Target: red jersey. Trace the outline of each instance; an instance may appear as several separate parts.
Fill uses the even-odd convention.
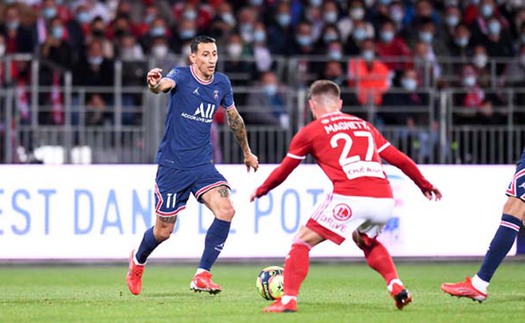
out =
[[[355,116],[338,112],[325,115],[302,128],[292,139],[288,153],[279,166],[257,190],[256,195],[260,197],[284,181],[288,175],[292,172],[307,155],[311,154],[332,182],[334,193],[349,196],[362,196],[384,198],[392,198],[392,190],[382,165],[382,159],[399,168],[416,183],[422,191],[428,191],[433,187],[423,176],[414,162],[407,156],[391,145],[376,128],[366,121]]]

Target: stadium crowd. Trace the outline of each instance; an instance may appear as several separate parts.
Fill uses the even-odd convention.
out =
[[[425,106],[439,107],[428,94],[429,90],[460,89],[452,95],[454,105],[462,108],[455,116],[455,122],[465,124],[507,124],[509,111],[503,108],[511,101],[518,106],[525,103],[525,91],[510,97],[499,92],[500,88],[523,87],[525,83],[525,5],[522,0],[348,0],[213,0],[209,1],[143,0],[78,0],[5,0],[0,6],[0,58],[14,53],[30,53],[43,60],[39,73],[39,85],[52,86],[63,83],[63,70],[72,71],[74,86],[113,86],[115,60],[123,63],[123,86],[144,86],[145,58],[177,65],[186,64],[185,55],[189,53],[189,40],[197,34],[207,34],[217,39],[221,60],[225,59],[224,72],[231,76],[233,86],[257,86],[261,93],[236,97],[239,106],[257,104],[261,108],[245,111],[238,109],[249,124],[267,124],[288,127],[290,120],[284,100],[279,95],[284,87],[305,88],[315,79],[326,78],[351,91],[343,95],[345,106],[364,107],[371,105],[379,108],[376,123],[405,126],[409,129],[421,124],[429,124],[431,116],[410,112],[407,108]],[[85,102],[91,109],[85,120],[85,124],[100,125],[113,122],[110,109],[113,98],[111,93],[91,93]],[[0,79],[4,85],[31,84],[30,63],[14,61],[10,68],[0,64]],[[298,58],[298,66],[293,79],[276,72],[276,57]],[[64,117],[61,109],[52,109],[47,113],[39,113],[39,121],[43,124],[63,124]],[[125,124],[140,124],[140,115],[125,111],[121,121]],[[123,107],[137,105],[140,100],[135,94],[129,93],[122,96]],[[59,95],[51,92],[45,99],[52,105]],[[398,114],[394,107],[402,107],[404,112]],[[22,119],[29,114],[21,110]]]

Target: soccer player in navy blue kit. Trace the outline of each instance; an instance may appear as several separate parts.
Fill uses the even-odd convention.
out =
[[[160,68],[154,68],[147,73],[147,83],[151,93],[169,93],[168,108],[164,135],[156,156],[158,167],[155,190],[156,210],[156,224],[146,231],[138,249],[131,253],[126,281],[130,292],[136,295],[140,294],[142,286],[142,276],[147,258],[158,245],[169,238],[174,228],[178,213],[184,209],[190,193],[213,212],[215,219],[207,231],[204,250],[196,273],[190,284],[190,289],[194,291],[204,291],[214,295],[222,290],[221,286],[213,282],[210,270],[222,250],[230,229],[230,224],[235,212],[230,195],[230,188],[226,180],[215,168],[212,158],[212,145],[210,137],[210,130],[214,114],[221,106],[225,109],[229,126],[239,143],[244,155],[244,161],[248,171],[252,168],[255,172],[258,167],[258,158],[251,152],[247,139],[245,125],[235,106],[230,80],[223,74],[215,72],[218,56],[216,43],[213,38],[206,36],[197,36],[191,41],[190,66],[173,68],[166,76],[162,76]]]
[[[487,298],[489,283],[496,271],[511,248],[525,219],[525,149],[524,149],[518,162],[514,176],[506,191],[508,198],[504,205],[500,225],[495,234],[477,274],[473,277],[467,277],[465,281],[457,283],[446,283],[441,285],[441,289],[452,296],[465,297],[481,302]]]

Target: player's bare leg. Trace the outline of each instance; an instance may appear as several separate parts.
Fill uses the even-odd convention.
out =
[[[228,236],[232,219],[235,213],[230,196],[230,191],[228,187],[224,186],[220,186],[211,189],[202,195],[202,202],[215,214],[215,219],[209,228],[205,240],[205,247],[196,273],[190,284],[190,289],[196,292],[207,292],[211,294],[216,294],[222,291],[222,287],[212,281],[212,275],[210,272],[211,268],[217,259],[224,246],[226,240]]]
[[[155,226],[146,231],[137,252],[133,250],[129,259],[129,269],[126,278],[128,288],[132,294],[137,295],[141,293],[142,285],[142,277],[145,267],[146,260],[154,249],[162,242],[168,239],[173,231],[175,223],[177,218],[176,215],[167,217],[157,215]]]
[[[325,240],[324,238],[314,231],[303,225],[293,242],[291,248],[285,260],[284,269],[284,293],[283,297],[275,301],[269,306],[263,309],[264,312],[297,312],[297,298],[301,284],[307,276],[309,268],[309,253],[312,247]]]
[[[395,265],[388,250],[375,238],[371,238],[357,230],[353,232],[352,237],[358,247],[363,250],[368,265],[379,273],[384,279],[391,296],[393,297],[397,308],[401,310],[412,301],[412,295],[403,285],[400,279],[399,279]]]
[[[469,298],[475,301],[482,302],[488,297],[488,287],[492,277],[512,246],[520,229],[525,219],[525,202],[517,197],[509,196],[503,208],[503,213],[499,227],[495,234],[481,266],[477,274],[473,277],[467,277],[464,281],[456,283],[445,283],[441,285],[441,289],[452,296]]]

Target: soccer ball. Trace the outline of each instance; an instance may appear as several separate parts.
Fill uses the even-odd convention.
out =
[[[259,293],[264,299],[269,300],[274,300],[283,296],[284,292],[283,283],[283,268],[278,266],[270,266],[263,269],[259,274],[256,281],[256,287]]]

